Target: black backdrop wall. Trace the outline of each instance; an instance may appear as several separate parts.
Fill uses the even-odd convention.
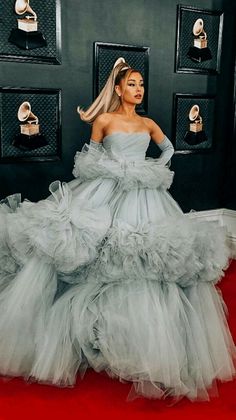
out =
[[[234,34],[236,2],[225,0],[196,0],[192,1],[160,0],[68,0],[62,3],[62,65],[56,65],[8,62],[0,61],[0,86],[47,88],[62,88],[62,160],[53,162],[0,163],[0,197],[17,192],[22,192],[22,196],[31,200],[38,200],[47,196],[49,183],[56,179],[67,181],[71,180],[74,155],[90,137],[90,127],[80,120],[76,111],[77,104],[87,107],[91,103],[93,84],[93,42],[97,41],[144,46],[150,46],[149,79],[149,110],[148,115],[158,123],[170,139],[172,135],[172,119],[173,93],[201,93],[216,94],[216,112],[215,147],[212,152],[205,154],[175,155],[172,161],[172,168],[176,174],[171,192],[185,211],[215,208],[220,206],[236,208],[236,198],[232,191],[234,174],[233,170],[227,172],[229,157],[232,166],[232,155],[236,150],[232,148],[233,124],[233,92],[235,55]],[[177,74],[174,70],[175,56],[177,3],[201,8],[224,11],[223,47],[221,61],[221,71],[219,75]],[[157,151],[153,145],[147,152],[153,156]]]

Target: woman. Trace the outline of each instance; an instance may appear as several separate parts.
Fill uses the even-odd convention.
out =
[[[225,242],[225,231],[215,223],[197,222],[186,217],[167,191],[172,181],[173,173],[166,167],[173,153],[173,146],[155,122],[136,113],[135,106],[142,102],[144,91],[142,75],[120,58],[116,62],[105,86],[96,100],[86,112],[78,108],[82,120],[93,123],[91,142],[76,154],[74,172],[76,179],[67,184],[54,183],[50,185],[51,197],[36,203],[25,201],[17,208],[14,195],[1,205],[2,238],[1,243],[2,264],[0,304],[0,371],[2,375],[19,376],[62,386],[74,385],[78,371],[82,374],[88,366],[124,381],[131,381],[133,385],[131,394],[160,398],[169,395],[175,398],[186,396],[190,399],[208,399],[216,379],[231,380],[235,374],[235,347],[225,318],[223,301],[214,285],[222,276],[229,259],[229,250]],[[158,159],[144,158],[151,137],[162,151]]]

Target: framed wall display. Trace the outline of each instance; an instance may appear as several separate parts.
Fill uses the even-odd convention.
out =
[[[206,10],[188,6],[178,5],[177,8],[177,24],[176,47],[175,71],[179,73],[190,73],[217,74],[220,70],[220,63],[223,25],[223,11],[218,11]]]
[[[11,88],[6,88],[0,88],[0,162],[42,161],[60,160],[61,156],[61,89]]]
[[[214,127],[215,97],[214,95],[187,94],[176,93],[174,94],[173,117],[173,135],[175,151],[177,153],[186,153],[206,152],[212,150],[213,145]]]
[[[149,63],[149,54],[150,48],[142,46],[135,46],[120,44],[107,43],[99,42],[94,42],[94,74],[93,81],[94,79],[93,93],[94,99],[97,97],[101,90],[104,86],[107,79],[112,69],[115,62],[119,57],[123,57],[130,66],[140,71],[144,79],[145,91],[144,99],[142,103],[136,107],[137,112],[141,114],[146,114],[148,106],[148,85]]]
[[[4,0],[1,5],[0,34],[0,60],[52,64],[61,64],[61,0],[49,0],[45,1],[37,0]]]

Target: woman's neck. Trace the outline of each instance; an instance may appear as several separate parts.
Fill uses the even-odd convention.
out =
[[[123,104],[119,106],[119,107],[116,111],[117,114],[123,115],[130,118],[138,116],[135,110],[135,106],[134,105],[124,104]]]

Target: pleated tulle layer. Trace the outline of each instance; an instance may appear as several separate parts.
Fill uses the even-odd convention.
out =
[[[235,348],[227,327],[221,299],[213,286],[207,283],[202,283],[193,287],[183,289],[176,284],[137,280],[123,283],[118,282],[94,286],[90,283],[75,286],[56,302],[51,311],[50,316],[42,346],[38,346],[36,360],[29,375],[43,382],[64,386],[72,385],[75,381],[78,368],[83,375],[86,364],[98,371],[106,371],[110,376],[133,382],[135,392],[150,398],[157,398],[168,395],[176,397],[184,395],[191,399],[208,399],[208,391],[214,383],[215,379],[228,380],[234,378],[235,370],[232,360],[235,356]]]
[[[56,182],[49,187],[53,195],[48,199],[35,203],[25,201],[21,204],[9,207],[4,203],[1,207],[2,234],[0,259],[2,272],[2,284],[7,274],[14,274],[28,261],[35,256],[42,257],[46,263],[52,263],[65,281],[77,283],[77,274],[82,269],[84,276],[90,275],[93,281],[112,282],[125,278],[129,280],[142,277],[148,280],[163,282],[175,282],[184,287],[203,281],[216,283],[220,279],[227,264],[229,256],[229,249],[225,241],[226,235],[225,229],[214,223],[195,221],[182,214],[167,216],[155,222],[148,221],[144,222],[135,220],[135,226],[121,218],[129,205],[129,197],[134,191],[122,194],[123,200],[119,199],[119,206],[115,205],[112,210],[108,203],[98,207],[94,205],[88,200],[81,198],[73,199],[73,195],[68,185]],[[68,279],[71,273],[72,279]]]
[[[141,159],[148,142],[147,136],[136,143],[131,135],[127,143],[109,142],[117,147],[110,156],[107,150],[86,146],[76,158],[74,171],[77,178],[68,184],[56,182],[50,185],[50,198],[34,203],[26,200],[21,204],[19,195],[10,196],[0,204],[0,374],[8,376],[22,376],[28,379],[61,386],[72,386],[79,372],[82,376],[89,365],[97,371],[105,371],[113,377],[134,383],[131,395],[141,394],[149,398],[159,398],[170,395],[176,398],[184,395],[193,400],[199,398],[206,399],[216,379],[229,380],[235,376],[235,348],[226,320],[226,308],[220,295],[214,286],[224,274],[230,256],[225,230],[216,223],[194,221],[186,216],[166,190],[171,182],[173,174],[155,160]],[[132,161],[116,155],[119,146],[131,154],[129,144],[133,151],[138,147],[137,161]]]
[[[1,269],[11,273],[14,269],[12,261],[19,266],[23,266],[28,260],[34,256],[43,257],[45,262],[52,263],[55,265],[57,271],[68,272],[74,272],[81,266],[92,261],[96,255],[96,246],[103,238],[111,223],[110,212],[109,208],[105,205],[95,209],[88,201],[78,198],[73,203],[72,193],[67,184],[61,184],[57,182],[50,185],[50,191],[53,195],[48,199],[39,201],[37,204],[26,200],[21,204],[18,203],[14,212],[12,211],[11,200],[8,206],[4,203],[1,207],[1,220],[4,227],[2,235],[3,237],[1,242],[2,250],[0,255]],[[10,261],[6,267],[5,260]]]
[[[227,266],[229,255],[229,250],[225,240],[225,230],[217,225],[201,222],[196,222],[183,215],[176,217],[168,217],[163,221],[155,224],[147,223],[135,227],[121,220],[116,220],[113,225],[107,233],[106,237],[99,250],[98,255],[93,265],[88,268],[88,280],[97,281],[104,283],[126,280],[141,279],[157,281],[161,283],[176,283],[183,287],[189,286],[201,282],[209,282],[216,283],[224,274],[223,269]],[[219,244],[219,248],[215,250],[215,243]]]

